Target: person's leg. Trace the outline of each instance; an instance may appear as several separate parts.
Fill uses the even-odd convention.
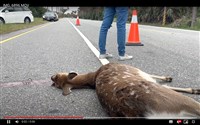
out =
[[[125,49],[126,33],[126,23],[128,16],[128,7],[116,7],[117,19],[117,38],[118,48],[119,60],[123,60],[132,59],[133,57],[126,54],[125,53]]]
[[[124,56],[125,52],[125,46],[126,30],[126,23],[128,16],[128,7],[116,7],[117,19],[117,36],[118,48],[118,52],[119,56]]]
[[[103,22],[101,26],[99,37],[99,44],[100,54],[106,54],[106,40],[108,29],[110,28],[113,21],[113,20],[115,13],[115,8],[113,7],[105,7],[104,9],[104,13]]]

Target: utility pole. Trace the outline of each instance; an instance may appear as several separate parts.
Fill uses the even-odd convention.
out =
[[[164,8],[163,17],[163,21],[162,25],[164,26],[166,23],[166,12],[167,8],[165,6]]]

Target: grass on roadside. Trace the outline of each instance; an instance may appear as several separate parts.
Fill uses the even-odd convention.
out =
[[[42,24],[47,23],[47,21],[43,21],[43,19],[41,18],[34,18],[34,22],[33,22],[29,24],[22,24],[24,23],[20,24],[4,24],[0,25],[0,34],[4,34],[19,30],[28,28],[38,25]]]
[[[190,27],[191,23],[191,21],[189,20],[183,20],[182,22],[178,27],[178,28],[185,29],[195,30],[200,31],[200,18],[197,18],[195,24],[194,22],[194,26],[192,27]]]
[[[176,28],[182,29],[193,30],[200,31],[200,18],[197,18],[197,19],[193,27],[192,28],[190,27],[191,23],[191,20],[183,18],[184,19],[180,19],[170,24],[166,24],[164,27],[161,23],[139,23],[143,25],[148,25],[161,27]]]

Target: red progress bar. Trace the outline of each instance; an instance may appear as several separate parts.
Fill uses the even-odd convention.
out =
[[[4,119],[83,119],[83,116],[4,116]]]

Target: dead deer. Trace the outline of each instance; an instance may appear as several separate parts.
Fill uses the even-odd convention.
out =
[[[114,117],[143,117],[147,118],[160,117],[191,117],[200,118],[200,103],[191,98],[180,93],[176,92],[177,91],[185,92],[195,94],[200,94],[200,89],[184,88],[179,88],[158,84],[155,79],[159,79],[166,82],[171,82],[172,78],[171,77],[151,75],[144,72],[137,68],[127,65],[115,63],[110,63],[100,67],[97,71],[84,74],[78,74],[74,72],[66,73],[59,73],[51,77],[53,82],[52,86],[54,86],[63,90],[63,95],[69,95],[72,88],[80,88],[86,86],[90,86],[95,88],[98,98],[104,109],[105,109],[109,116]]]

